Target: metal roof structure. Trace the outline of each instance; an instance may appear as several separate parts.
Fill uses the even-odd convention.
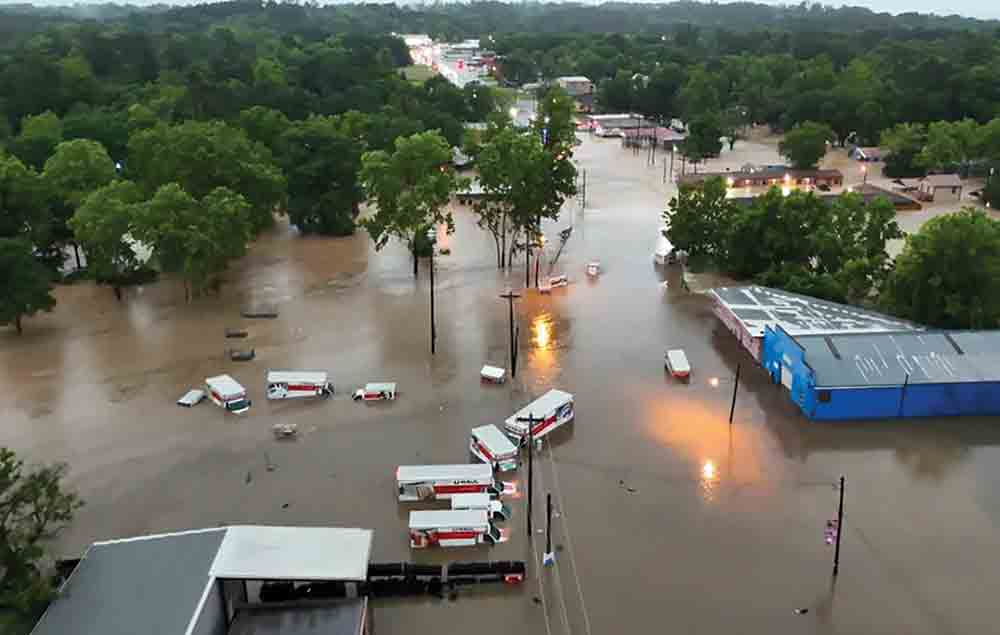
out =
[[[223,579],[284,580],[317,580],[366,581],[372,534],[372,530],[313,527],[233,526],[228,529],[209,572],[213,577]]]
[[[815,373],[817,388],[835,388],[971,382],[1000,382],[1000,331],[941,332],[899,331],[897,332],[812,335],[800,335],[793,338],[806,352],[806,361]]]
[[[489,482],[493,477],[492,467],[484,463],[421,465],[416,466],[410,465],[397,467],[397,481],[402,482],[419,482],[433,480],[447,480],[466,479],[474,481],[484,481]]]
[[[359,581],[366,579],[372,535],[371,530],[326,528],[235,526],[152,535],[93,543],[32,631],[32,635],[183,635],[191,633],[200,615],[210,591],[219,579]]]
[[[267,608],[239,609],[229,630],[229,635],[334,635],[345,634],[356,635],[358,624],[362,623],[367,604],[366,597],[339,601],[327,605],[305,608]]]
[[[423,510],[411,511],[409,517],[409,529],[459,528],[483,526],[488,525],[488,511],[480,509],[469,509],[467,510]]]
[[[763,338],[765,326],[780,326],[791,336],[817,334],[852,333],[873,333],[922,330],[917,326],[896,318],[854,307],[760,286],[744,286],[740,287],[721,287],[709,291],[711,297],[735,316],[742,326],[752,337]]]
[[[221,528],[94,543],[34,628],[31,635],[133,635],[140,632],[149,635],[184,635],[199,610],[201,600],[210,578],[209,570],[228,530]]]

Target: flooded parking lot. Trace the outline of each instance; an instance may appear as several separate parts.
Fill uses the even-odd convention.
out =
[[[507,542],[495,548],[410,553],[406,529],[407,508],[396,503],[394,471],[398,464],[465,462],[469,428],[500,421],[552,386],[576,395],[576,422],[547,438],[535,457],[535,526],[543,527],[544,492],[554,495],[556,567],[536,570],[522,589],[463,591],[455,601],[425,598],[379,603],[375,620],[379,634],[426,632],[473,623],[482,633],[614,633],[626,627],[684,633],[976,633],[992,631],[992,592],[1000,581],[995,555],[1000,552],[1000,428],[994,419],[808,424],[712,316],[706,298],[681,291],[676,270],[653,266],[651,254],[671,186],[662,182],[662,156],[654,166],[611,140],[587,139],[576,155],[587,176],[587,207],[568,202],[563,219],[546,227],[551,258],[559,229],[575,228],[553,273],[568,273],[570,284],[545,296],[529,289],[515,305],[522,351],[517,378],[502,386],[481,386],[477,372],[485,362],[508,367],[506,287],[524,287],[524,260],[509,273],[496,271],[492,242],[465,208],[455,207],[457,232],[441,240],[452,252],[436,261],[437,355],[430,356],[427,269],[414,281],[407,253],[396,245],[376,254],[364,233],[345,239],[303,239],[281,223],[227,274],[219,293],[185,306],[181,289],[166,282],[131,290],[120,304],[110,290],[83,284],[59,289],[56,312],[26,321],[25,336],[0,332],[0,440],[32,461],[67,461],[73,485],[88,503],[56,547],[71,556],[96,539],[237,523],[357,526],[375,528],[374,560],[523,559],[539,563],[545,536],[525,537],[524,498],[517,499]],[[267,368],[328,369],[337,390],[331,401],[268,402],[263,396]],[[223,371],[246,385],[255,406],[237,418],[207,402],[188,411],[173,404],[186,390]],[[823,526],[836,512],[839,475],[848,477],[841,575],[831,582],[832,549],[823,542]],[[396,381],[400,392],[396,402],[364,405],[350,401],[350,390],[369,381]],[[777,162],[773,145],[742,142],[719,163]],[[663,351],[683,347],[694,369],[689,383],[678,383],[663,371]],[[277,320],[244,320],[240,308],[273,302],[281,310]],[[300,439],[277,443],[269,430],[274,422],[298,423]],[[256,350],[253,363],[228,362],[224,352],[233,345]],[[727,423],[736,365],[743,365],[733,424]],[[250,332],[247,340],[225,340],[224,328],[243,326]],[[594,259],[602,263],[602,276],[588,280],[583,268]],[[526,487],[524,469],[512,477]]]

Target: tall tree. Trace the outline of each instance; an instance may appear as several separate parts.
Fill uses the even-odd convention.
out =
[[[32,246],[27,240],[14,238],[0,238],[0,324],[14,324],[18,335],[23,332],[22,321],[24,317],[29,317],[39,311],[51,311],[57,301],[51,296],[52,284],[52,273],[36,259],[32,252]]]
[[[354,233],[354,217],[364,196],[358,179],[363,146],[345,131],[343,122],[337,117],[312,116],[308,120],[292,123],[281,139],[281,161],[288,179],[289,199],[288,211],[291,221],[304,232],[342,236]]]
[[[795,127],[787,133],[779,144],[779,150],[791,163],[794,168],[805,169],[815,168],[826,153],[827,143],[834,137],[834,133],[827,125],[808,121]]]
[[[891,313],[927,325],[942,328],[992,329],[1000,327],[1000,221],[993,220],[980,209],[966,208],[960,212],[930,219],[916,234],[908,236],[904,250],[896,259],[895,269],[889,276],[881,297],[884,307]]]
[[[555,89],[549,89],[538,102],[536,118],[533,124],[536,130],[540,135],[544,146],[554,153],[569,152],[575,139],[576,129],[574,118],[575,108],[573,100],[561,90]]]
[[[688,127],[688,135],[681,144],[681,152],[687,160],[696,165],[706,159],[716,157],[720,154],[722,147],[721,139],[723,132],[721,118],[717,112],[709,112],[697,116],[690,120]]]
[[[76,239],[83,247],[87,255],[88,267],[97,281],[111,284],[117,299],[121,300],[121,287],[124,279],[137,270],[139,263],[135,250],[135,242],[131,234],[135,219],[137,206],[142,200],[141,188],[129,181],[115,181],[88,195],[69,222]]]
[[[887,153],[884,170],[885,175],[895,178],[920,176],[924,174],[924,170],[918,163],[918,157],[924,145],[927,133],[926,127],[921,124],[915,124],[901,123],[881,132],[880,145],[886,149]]]
[[[666,235],[677,250],[686,251],[692,258],[708,257],[720,263],[725,262],[730,227],[737,211],[727,197],[726,185],[722,178],[710,178],[699,186],[685,185],[680,188],[677,195],[670,200],[667,211],[662,214],[667,227]]]
[[[414,258],[414,276],[418,274],[417,237],[435,225],[446,224],[450,233],[455,228],[452,213],[445,208],[451,196],[463,181],[447,167],[452,155],[451,147],[437,132],[431,131],[398,138],[395,143],[395,149],[391,154],[380,150],[365,153],[362,157],[361,181],[369,198],[376,206],[376,212],[361,223],[369,233],[377,249],[383,248],[391,237],[395,236],[406,243]]]
[[[62,122],[56,114],[49,111],[37,115],[24,117],[21,122],[21,129],[13,144],[12,151],[23,161],[36,169],[40,169],[51,155],[56,147],[63,139],[63,129]]]
[[[12,450],[0,446],[0,610],[12,610],[27,618],[36,616],[54,592],[50,578],[42,568],[42,560],[46,553],[45,544],[57,536],[59,531],[67,526],[82,503],[76,494],[64,489],[65,465],[55,464],[28,470]]]
[[[36,245],[45,245],[49,233],[50,215],[43,184],[39,175],[16,158],[0,151],[0,237],[7,238],[26,236]]]

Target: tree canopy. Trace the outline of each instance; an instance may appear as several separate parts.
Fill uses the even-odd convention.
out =
[[[0,238],[0,325],[14,324],[18,334],[23,333],[22,320],[40,311],[51,311],[57,301],[51,296],[52,284],[52,273],[34,257],[31,244],[26,240],[18,238]]]
[[[779,150],[791,163],[797,169],[808,169],[815,168],[826,153],[827,142],[835,136],[829,126],[813,122],[806,122],[795,127],[786,134],[779,144]]]

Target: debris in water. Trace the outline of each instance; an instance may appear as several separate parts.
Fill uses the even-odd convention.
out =
[[[636,493],[637,491],[638,490],[632,487],[627,487],[626,490],[627,492],[632,493]]]
[[[542,602],[540,598],[541,597],[535,596],[532,599],[532,601],[536,604],[541,604]]]
[[[268,453],[265,451],[265,457],[266,469],[268,472],[272,472],[276,469],[276,465],[272,463]]]
[[[252,473],[251,471],[247,471],[245,479],[245,484],[250,484],[252,481]]]
[[[284,503],[283,502],[282,507],[281,505],[282,509],[287,509],[290,505],[290,503],[286,503],[288,502]]]
[[[799,615],[803,615],[809,612],[809,608],[798,608],[796,609],[795,610],[795,614]]]

